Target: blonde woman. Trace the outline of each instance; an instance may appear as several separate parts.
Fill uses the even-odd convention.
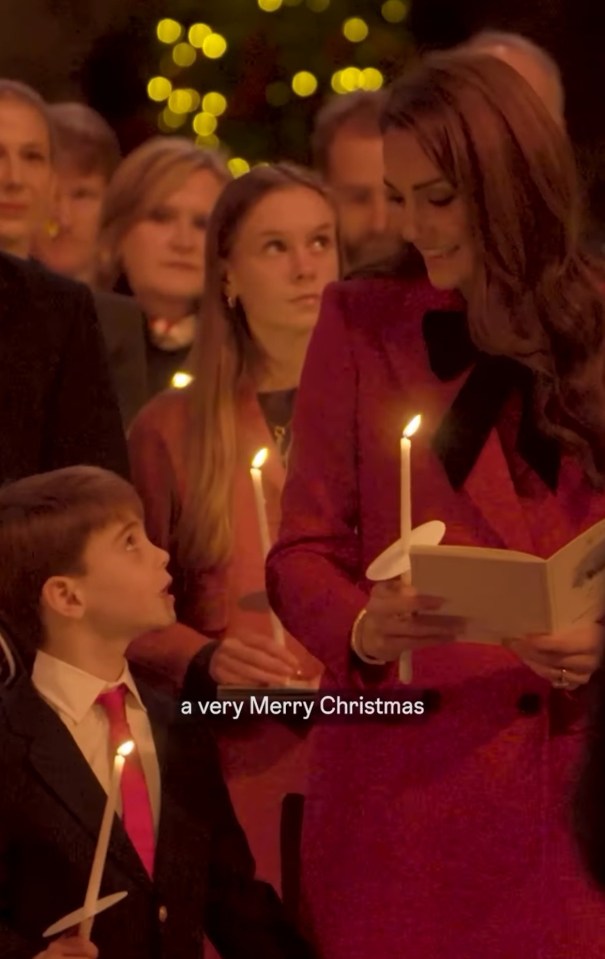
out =
[[[194,339],[196,321],[204,289],[204,254],[208,221],[213,207],[230,175],[219,153],[199,148],[184,138],[157,137],[148,141],[128,155],[119,166],[108,187],[102,214],[100,240],[100,283],[104,288],[133,294],[146,318],[148,382],[151,396],[170,385],[173,375],[185,365]]]
[[[141,639],[131,651],[132,657],[167,673],[177,685],[189,668],[188,680],[207,669],[212,680],[221,684],[283,685],[298,672],[313,680],[319,665],[290,637],[283,648],[273,638],[264,593],[264,565],[249,469],[254,453],[264,446],[271,451],[263,472],[271,532],[276,533],[294,400],[309,339],[317,320],[323,288],[337,278],[339,270],[334,209],[321,183],[306,172],[284,165],[259,167],[227,186],[213,213],[208,231],[204,320],[199,326],[192,364],[195,379],[187,389],[167,392],[151,401],[135,421],[129,437],[133,478],[145,505],[150,538],[168,550],[180,627]],[[262,876],[279,885],[278,820],[281,795],[304,787],[305,737],[276,723],[252,726],[234,724],[222,739],[223,758],[235,805],[246,829]]]

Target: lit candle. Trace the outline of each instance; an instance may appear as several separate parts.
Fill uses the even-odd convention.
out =
[[[421,416],[417,414],[403,430],[400,447],[400,535],[403,554],[408,558],[410,554],[412,527],[411,470],[411,438],[419,428],[421,421]],[[401,653],[399,664],[399,678],[402,683],[411,683],[412,675],[411,652]],[[411,573],[409,569],[403,576],[403,583],[411,586]]]
[[[412,522],[411,511],[411,438],[416,432],[420,426],[421,418],[418,414],[405,428],[402,434],[400,450],[401,450],[401,471],[400,475],[401,495],[400,534],[404,556],[409,556],[411,543]]]
[[[250,472],[252,478],[263,557],[265,560],[269,552],[271,545],[262,478],[262,468],[268,456],[268,448],[263,448],[257,452],[252,461]],[[279,620],[271,609],[270,616],[274,640],[281,645],[285,645],[285,638],[283,629]]]
[[[171,380],[171,387],[178,389],[185,389],[193,380],[193,376],[187,372],[183,371],[176,371]]]
[[[253,459],[250,472],[252,478],[261,543],[264,560],[268,554],[271,546],[262,479],[262,468],[268,456],[268,448],[263,448],[256,453]]]
[[[85,914],[94,911],[98,898],[105,865],[113,820],[116,812],[122,772],[125,764],[125,759],[135,748],[133,741],[127,741],[118,747],[115,755],[110,783],[87,888],[84,906]],[[78,934],[86,938],[90,938],[94,918],[92,915],[80,922]]]

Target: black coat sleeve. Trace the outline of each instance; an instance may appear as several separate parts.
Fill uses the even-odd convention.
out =
[[[110,376],[106,352],[90,292],[83,286],[74,291],[64,303],[70,307],[62,358],[57,370],[55,386],[48,411],[47,445],[44,468],[49,470],[77,464],[95,465],[112,470],[125,477],[129,476],[127,449],[119,408]]]
[[[48,947],[50,940],[42,940],[37,937],[28,937],[18,930],[13,921],[14,879],[19,866],[19,853],[14,842],[14,795],[19,792],[15,785],[15,781],[20,779],[19,771],[24,761],[24,757],[11,748],[7,741],[6,726],[0,722],[0,735],[2,739],[2,759],[0,763],[0,774],[2,785],[0,789],[0,956],[4,959],[31,959]]]
[[[108,356],[110,372],[120,408],[125,429],[129,427],[135,416],[146,402],[148,397],[146,349],[143,315],[133,298],[113,293],[95,291],[93,297],[102,335],[103,335]]]

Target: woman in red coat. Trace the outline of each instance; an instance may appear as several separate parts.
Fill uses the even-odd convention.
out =
[[[397,661],[402,652],[413,653],[413,678],[405,697],[424,704],[423,715],[380,722],[324,721],[316,727],[302,849],[306,910],[324,959],[412,957],[435,959],[596,959],[605,953],[605,900],[589,886],[577,859],[568,829],[567,786],[581,744],[586,688],[601,655],[603,631],[598,623],[552,636],[517,636],[504,646],[453,642],[459,624],[438,615],[438,601],[392,583],[371,588],[363,572],[399,534],[401,428],[419,411],[424,419],[412,456],[412,525],[439,518],[447,524],[446,543],[517,549],[546,557],[605,514],[605,496],[597,490],[605,475],[605,309],[596,268],[579,249],[578,191],[570,146],[532,90],[506,64],[474,52],[432,56],[393,86],[385,108],[385,170],[391,201],[400,208],[402,234],[421,252],[428,276],[415,281],[392,277],[355,281],[329,288],[309,351],[299,393],[279,540],[268,559],[270,601],[286,625],[325,665],[324,684],[364,692],[398,690]]]
[[[191,366],[194,377],[188,388],[160,393],[137,415],[129,436],[133,481],[144,503],[149,537],[168,551],[179,623],[172,629],[141,637],[130,648],[129,657],[165,676],[178,688],[186,675],[184,697],[196,701],[216,692],[207,678],[224,685],[283,686],[299,671],[317,686],[320,665],[290,636],[283,648],[275,639],[264,589],[264,557],[250,471],[252,458],[264,446],[270,451],[262,476],[271,539],[276,539],[292,409],[304,356],[317,317],[323,288],[339,276],[334,209],[321,182],[303,170],[280,164],[256,169],[227,185],[212,215],[208,231],[205,309]],[[283,794],[304,789],[307,751],[306,730],[270,720],[239,721],[224,730],[220,743],[225,773],[238,815],[250,841],[260,875],[280,887],[279,820]]]

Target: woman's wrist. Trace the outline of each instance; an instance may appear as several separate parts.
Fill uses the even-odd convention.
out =
[[[356,656],[363,662],[369,665],[382,666],[387,662],[378,658],[369,653],[365,648],[363,640],[364,634],[364,624],[367,614],[367,608],[363,608],[356,618],[351,631],[351,647]]]

